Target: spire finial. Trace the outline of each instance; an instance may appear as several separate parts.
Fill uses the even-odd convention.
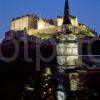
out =
[[[67,0],[65,0],[65,5],[64,14],[64,18],[63,25],[67,24],[71,24],[70,18],[70,14],[69,1]]]

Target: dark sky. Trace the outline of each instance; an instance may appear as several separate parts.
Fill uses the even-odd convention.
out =
[[[10,24],[11,19],[16,17],[28,14],[34,14],[32,15],[36,14],[40,17],[52,18],[54,19],[59,15],[63,16],[64,1],[66,0],[0,0],[0,38],[2,38],[3,37],[5,32],[9,30]],[[78,17],[79,21],[80,22],[86,24],[88,26],[89,26],[94,29],[95,27],[95,29],[99,34],[100,32],[100,12],[99,14],[100,10],[100,0],[70,0],[70,5],[71,15],[74,15]]]

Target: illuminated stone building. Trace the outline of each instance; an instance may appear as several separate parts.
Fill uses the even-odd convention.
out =
[[[88,43],[84,40],[92,41],[91,38],[95,38],[96,36],[96,32],[90,29],[86,26],[83,24],[79,23],[77,17],[70,15],[70,11],[69,4],[68,0],[65,0],[65,3],[64,16],[58,16],[56,20],[50,19],[39,18],[36,16],[32,15],[28,15],[20,17],[14,18],[11,22],[11,26],[9,31],[5,33],[5,38],[3,41],[3,47],[4,47],[3,51],[7,53],[4,54],[9,54],[8,52],[12,53],[11,52],[11,48],[13,39],[17,42],[20,48],[20,53],[17,59],[13,64],[16,64],[17,61],[17,66],[16,68],[22,64],[22,65],[26,64],[21,69],[21,70],[25,69],[25,73],[23,70],[18,76],[23,75],[21,76],[31,75],[22,83],[25,85],[22,85],[24,88],[22,92],[22,97],[26,100],[32,100],[30,99],[25,99],[31,97],[32,99],[33,100],[36,96],[37,100],[86,100],[88,89],[86,85],[87,80],[86,74],[88,77],[92,71],[93,72],[94,70],[98,71],[96,69],[90,68],[93,70],[85,69],[90,65],[85,66],[82,60],[86,60],[87,56],[85,58],[85,56],[81,59],[80,55],[86,51]],[[40,55],[38,55],[39,57],[44,55],[46,57],[50,56],[54,48],[55,54],[54,58],[50,61],[49,62],[41,61],[40,62],[40,71],[36,71],[35,68],[37,68],[36,63],[36,53],[36,49],[38,52],[38,48],[40,51],[37,53],[43,53]],[[26,49],[26,45],[28,45],[28,51],[30,57],[32,57],[33,61],[34,62],[29,62],[27,63],[23,61],[23,52],[28,53],[24,51]],[[86,45],[82,47],[81,48],[80,44],[85,41]],[[40,41],[40,45],[38,42],[36,41]],[[26,42],[26,38],[28,43],[28,44]],[[80,51],[83,49],[82,53]],[[91,66],[95,63],[91,62],[93,63]],[[34,69],[34,73],[32,72]],[[89,71],[89,75],[88,74]]]
[[[11,21],[11,25],[10,30],[15,31],[15,32],[18,31],[23,31],[25,28],[27,32],[27,35],[32,36],[36,36],[40,38],[46,39],[51,38],[59,32],[63,31],[62,30],[62,26],[64,21],[64,19],[66,16],[63,18],[62,16],[58,16],[55,20],[53,19],[48,19],[40,18],[35,15],[25,15],[27,16],[23,16],[15,18]],[[87,36],[87,35],[91,36],[95,36],[95,33],[86,26],[82,24],[81,25],[78,21],[78,18],[74,16],[70,15],[69,14],[69,19],[71,23],[71,26],[73,26],[73,29],[70,30],[72,30],[74,34],[76,34],[81,37]],[[84,35],[79,33],[81,32],[82,32],[82,31],[86,33],[88,32],[88,34]],[[67,11],[66,13],[68,13]],[[41,36],[42,34],[42,38]],[[44,35],[46,36],[43,36]]]

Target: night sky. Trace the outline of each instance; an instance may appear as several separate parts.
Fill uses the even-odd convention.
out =
[[[63,15],[64,4],[65,0],[0,0],[0,38],[3,38],[5,32],[9,30],[10,24],[10,20],[11,22],[12,18],[16,18],[16,17],[28,14],[32,14],[35,15],[33,14],[37,15],[36,14],[40,17],[47,18],[51,18],[55,19],[58,15],[64,16]],[[99,29],[100,23],[100,0],[70,0],[70,5],[71,15],[74,15],[78,17],[79,21],[80,22],[86,24],[88,26],[89,26],[94,29],[99,33],[100,33],[100,27]]]

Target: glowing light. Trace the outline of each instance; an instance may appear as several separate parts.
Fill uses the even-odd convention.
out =
[[[53,89],[49,88],[49,92],[50,91]]]
[[[44,84],[47,86],[48,86],[48,84]]]
[[[47,92],[42,93],[45,95],[46,93]]]
[[[48,85],[49,84],[45,84],[44,86],[43,84],[43,87],[47,87]]]

